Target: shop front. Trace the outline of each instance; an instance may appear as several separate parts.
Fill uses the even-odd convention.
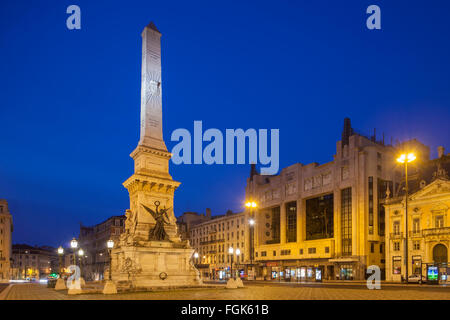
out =
[[[446,263],[427,263],[426,266],[426,280],[428,284],[446,284],[450,283],[449,274],[450,276],[450,266]]]

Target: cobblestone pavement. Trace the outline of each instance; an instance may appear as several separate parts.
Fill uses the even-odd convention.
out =
[[[231,290],[223,288],[213,289],[193,289],[150,292],[126,293],[114,295],[92,294],[73,295],[69,296],[66,291],[56,291],[43,285],[35,284],[18,284],[12,287],[5,300],[267,300],[377,300],[420,300],[424,299],[437,300],[450,300],[450,290],[447,288],[438,289],[430,288],[404,288],[373,290],[369,290],[366,288],[341,288],[303,287],[290,287],[272,286],[268,285],[260,286],[249,285],[244,288]]]
[[[5,289],[7,288],[9,284],[6,284],[0,283],[0,293]]]

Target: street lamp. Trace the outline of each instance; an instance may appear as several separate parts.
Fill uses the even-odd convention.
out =
[[[250,245],[250,263],[253,269],[254,249],[254,228],[255,222],[253,210],[257,207],[257,203],[253,201],[247,201],[245,205],[250,211],[250,217],[249,221],[250,229],[249,237],[250,237],[249,241]]]
[[[62,262],[62,257],[64,253],[64,250],[62,246],[60,246],[57,250],[59,257],[59,275],[61,279]]]
[[[198,265],[198,260],[199,256],[198,252],[195,252],[194,255],[195,260],[196,258],[196,262]]]
[[[233,260],[234,256],[233,254],[234,250],[233,247],[229,247],[228,253],[230,254],[228,255],[231,255],[230,271],[230,275],[233,276]],[[234,280],[234,277],[233,278]]]
[[[405,268],[406,279],[406,283],[408,283],[408,259],[408,205],[408,190],[409,192],[408,185],[408,164],[416,159],[416,157],[413,153],[409,153],[407,154],[401,154],[398,159],[397,157],[397,162],[404,164],[405,170],[405,221],[406,225],[405,232],[405,262],[406,270]]]
[[[111,270],[112,268],[112,257],[111,252],[114,246],[114,241],[111,239],[110,238],[107,242],[107,246],[109,255],[109,280],[112,280]]]
[[[73,264],[76,265],[76,260],[75,253],[76,249],[78,246],[78,241],[74,238],[73,238],[70,243],[71,249],[72,247],[73,255]]]
[[[82,258],[84,255],[84,251],[81,247],[78,251],[79,259],[80,264],[79,262],[80,271],[80,277],[82,274]]]
[[[240,254],[241,252],[239,248],[237,248],[235,252],[237,257],[237,263],[239,266],[240,260]],[[237,273],[235,276],[236,279]],[[236,270],[235,272],[236,273]]]
[[[115,284],[112,280],[112,256],[111,252],[114,247],[114,242],[111,238],[106,243],[109,255],[109,279],[110,280],[106,281],[103,291],[103,294],[116,294],[117,292],[117,288]]]

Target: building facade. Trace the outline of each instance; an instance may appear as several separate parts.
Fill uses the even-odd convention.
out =
[[[78,247],[83,249],[84,253],[84,256],[76,256],[77,265],[80,266],[82,275],[86,281],[97,281],[105,278],[109,269],[109,255],[107,247],[107,241],[111,239],[116,243],[119,241],[119,236],[124,232],[126,216],[122,215],[123,216],[113,216],[102,222],[93,226],[86,226],[80,225],[79,243]],[[73,262],[73,256],[69,252],[67,260],[71,265]]]
[[[11,278],[17,280],[27,280],[25,279],[34,280],[45,279],[52,273],[58,273],[59,265],[57,252],[55,248],[47,246],[38,247],[25,244],[14,244],[12,247],[12,259]]]
[[[201,223],[211,220],[211,209],[206,207],[206,214],[200,214],[196,212],[184,212],[181,216],[177,217],[177,225],[178,233],[180,236],[181,240],[190,240],[190,231],[192,227]]]
[[[254,219],[255,225],[248,225],[245,233],[250,245],[246,247],[245,255],[248,259],[248,268],[257,278],[284,280],[315,280],[315,278],[348,280],[365,278],[367,265],[378,265],[383,272],[385,268],[385,211],[383,206],[387,188],[396,183],[395,158],[397,153],[396,148],[376,140],[376,136],[368,137],[358,133],[351,127],[350,118],[344,121],[342,139],[336,143],[336,153],[333,157],[333,161],[323,164],[312,163],[305,165],[298,163],[282,169],[279,175],[273,176],[259,175],[253,170],[247,182],[246,199],[256,202],[257,207],[245,210],[246,220]]]
[[[0,282],[8,281],[10,278],[11,261],[12,253],[12,238],[13,226],[12,217],[9,211],[7,199],[0,199]]]
[[[433,160],[421,159],[408,165],[408,187],[409,191],[408,202],[408,224],[406,228],[406,195],[404,190],[405,184],[404,173],[402,182],[396,189],[392,191],[385,204],[386,212],[386,278],[390,281],[400,281],[406,277],[406,266],[408,269],[408,275],[417,275],[426,276],[427,267],[434,266],[439,273],[439,279],[446,281],[448,275],[450,271],[448,267],[449,260],[448,253],[450,246],[450,219],[449,215],[450,201],[450,183],[448,173],[450,169],[450,154],[445,155],[443,147],[438,147],[438,158]],[[408,250],[408,258],[406,263],[406,246]]]
[[[244,213],[233,213],[229,211],[224,215],[214,216],[208,221],[192,226],[189,232],[190,245],[195,249],[194,258],[194,262],[197,268],[201,273],[203,278],[218,279],[225,279],[230,276],[232,269],[236,271],[245,272],[245,255],[246,241],[245,232],[247,223]],[[233,254],[229,253],[229,247],[233,248]]]

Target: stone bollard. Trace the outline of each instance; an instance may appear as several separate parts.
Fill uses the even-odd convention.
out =
[[[239,288],[243,288],[244,286],[242,279],[238,278],[235,280],[235,282],[237,287]]]
[[[66,290],[67,288],[65,282],[62,278],[58,278],[54,289],[57,290]]]
[[[232,278],[228,280],[226,285],[226,289],[237,289],[238,287],[235,280]]]
[[[103,294],[117,294],[117,288],[114,282],[110,280],[106,280],[108,281],[106,282],[103,290]]]

